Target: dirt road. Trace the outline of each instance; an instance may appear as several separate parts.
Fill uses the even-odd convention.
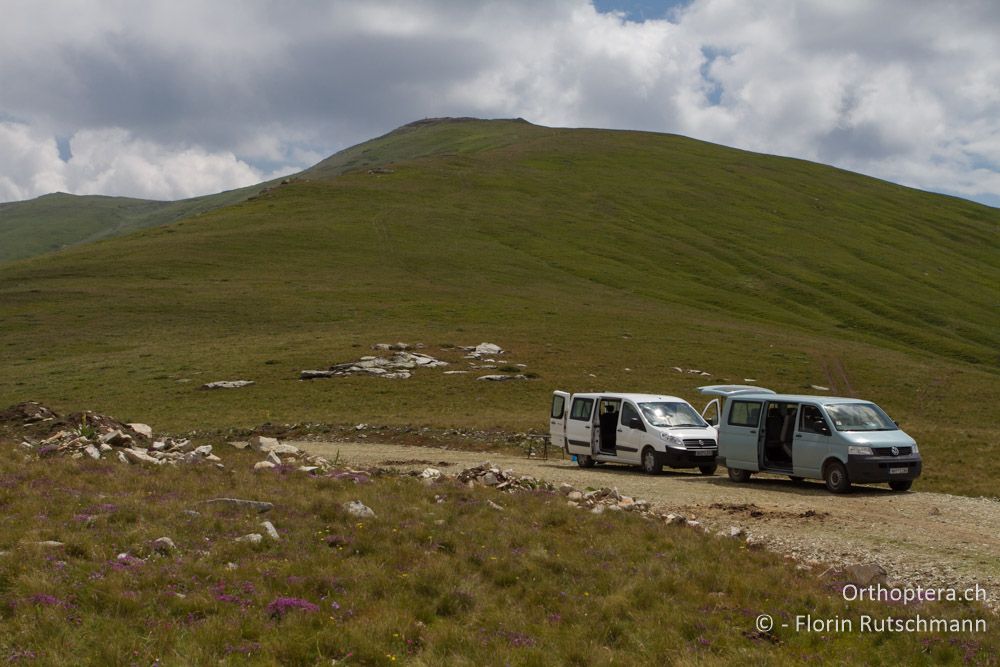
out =
[[[658,476],[648,476],[632,468],[610,465],[584,470],[557,453],[547,461],[505,455],[447,449],[369,443],[334,443],[294,442],[305,450],[350,464],[416,469],[433,466],[452,473],[488,459],[499,467],[559,484],[565,482],[579,488],[616,487],[622,494],[645,499],[658,508],[696,518],[712,530],[739,526],[777,552],[830,563],[877,562],[887,570],[891,582],[916,586],[966,588],[978,584],[990,592],[990,606],[997,610],[1000,599],[1000,501],[924,492],[892,493],[887,488],[859,487],[851,494],[834,496],[819,482],[797,482],[774,476],[755,477],[749,484],[737,485],[721,473],[709,478],[687,471],[668,471]]]

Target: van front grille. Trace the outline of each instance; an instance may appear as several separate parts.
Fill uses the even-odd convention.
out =
[[[874,447],[873,451],[875,455],[884,456],[893,456],[892,447]],[[912,454],[912,447],[906,446],[902,447],[897,447],[899,456]]]
[[[707,438],[694,438],[692,439],[684,439],[683,441],[686,449],[716,448],[716,443],[713,439]]]

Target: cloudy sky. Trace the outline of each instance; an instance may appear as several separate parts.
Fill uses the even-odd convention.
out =
[[[908,185],[1000,205],[1000,4],[994,0],[942,1],[908,0],[410,0],[299,0],[3,0],[0,27],[0,201],[24,199],[55,191],[176,199],[241,186],[307,167],[331,153],[420,118],[438,116],[520,117],[542,125],[637,129],[677,133],[736,147],[815,160]]]

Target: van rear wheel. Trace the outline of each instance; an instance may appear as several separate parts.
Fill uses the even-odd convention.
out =
[[[591,455],[577,455],[576,458],[579,467],[584,468],[593,468],[596,462]]]
[[[647,447],[642,451],[641,464],[642,470],[647,474],[655,475],[662,472],[662,464],[656,455],[656,452],[651,447]]]
[[[844,493],[851,489],[851,483],[845,466],[840,461],[830,461],[824,470],[824,480],[828,490],[834,493]]]
[[[897,480],[889,482],[889,486],[891,490],[899,492],[907,491],[911,488],[912,484],[912,480]]]
[[[731,481],[738,483],[745,483],[749,481],[751,476],[751,472],[743,469],[728,468],[728,475]]]

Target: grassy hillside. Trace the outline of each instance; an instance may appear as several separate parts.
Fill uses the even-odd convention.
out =
[[[549,391],[555,388],[669,391],[700,403],[694,388],[703,383],[752,378],[777,390],[800,390],[814,384],[876,400],[922,443],[927,473],[917,487],[996,495],[1000,456],[997,407],[982,397],[999,394],[1000,272],[996,209],[913,190],[808,162],[746,153],[680,137],[646,133],[542,128],[518,120],[418,123],[349,150],[262,196],[158,228],[0,267],[0,404],[33,398],[62,408],[92,408],[171,429],[257,425],[264,421],[404,424],[545,429]],[[509,350],[500,364],[523,364],[538,380],[492,384],[430,368],[398,381],[356,376],[300,383],[297,371],[359,358],[376,342],[427,343],[426,352],[469,368],[458,352],[438,347],[494,342]],[[201,382],[232,378],[256,380],[254,387],[230,392],[198,392]],[[676,372],[674,366],[711,372],[712,377]]]
[[[203,212],[242,201],[275,182],[270,182],[215,194],[175,201],[160,201],[92,195],[79,196],[63,193],[56,193],[21,202],[0,203],[0,263],[26,258],[106,238],[123,235],[141,229],[167,224]]]

